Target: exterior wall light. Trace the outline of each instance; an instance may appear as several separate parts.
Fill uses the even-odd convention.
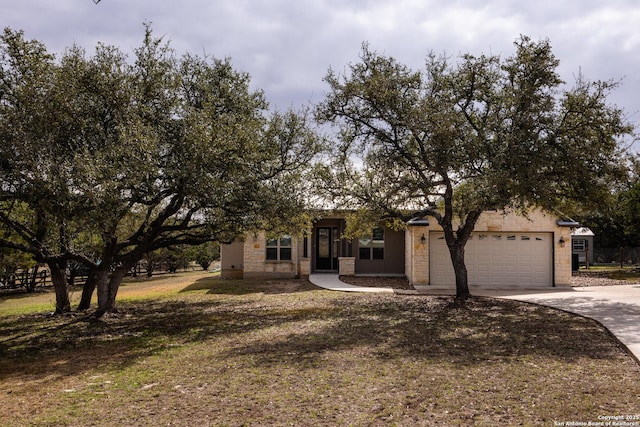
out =
[[[425,234],[423,233],[420,238],[421,244],[426,244],[426,239],[427,241]]]
[[[559,243],[559,245],[562,249],[565,245],[565,241],[563,236],[561,236],[558,243]]]

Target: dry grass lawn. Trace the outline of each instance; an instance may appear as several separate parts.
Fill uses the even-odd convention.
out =
[[[224,281],[202,272],[126,284],[122,289],[121,314],[88,323],[79,315],[52,317],[44,312],[24,313],[28,298],[9,298],[0,302],[0,421],[7,426],[237,426],[332,425],[377,426],[481,426],[550,425],[568,421],[597,422],[599,416],[640,414],[640,367],[598,323],[555,310],[511,301],[478,298],[459,308],[447,297],[346,294],[319,290],[304,280],[269,282]],[[21,305],[24,314],[16,314],[15,304]]]

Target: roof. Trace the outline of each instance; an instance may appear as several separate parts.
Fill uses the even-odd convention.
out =
[[[429,222],[427,218],[423,217],[418,217],[410,220],[407,223],[408,226],[429,226]]]
[[[572,236],[579,236],[583,237],[588,236],[592,236],[596,235],[592,232],[592,230],[587,227],[581,227],[574,229],[571,233]]]
[[[570,219],[560,219],[558,220],[557,221],[557,225],[561,227],[578,227],[579,223]]]

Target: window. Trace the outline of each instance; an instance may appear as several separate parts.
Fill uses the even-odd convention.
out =
[[[267,238],[266,243],[266,260],[279,261],[292,260],[292,237],[287,235],[277,238]]]
[[[584,239],[573,239],[572,243],[573,245],[573,251],[585,251],[586,249],[586,240]]]
[[[384,229],[378,227],[373,230],[371,238],[359,238],[359,259],[364,260],[380,260],[384,259]]]

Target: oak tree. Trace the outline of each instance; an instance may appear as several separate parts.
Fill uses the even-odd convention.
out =
[[[82,305],[86,305],[94,285],[97,289],[99,315],[116,310],[116,297],[121,280],[144,255],[164,248],[230,240],[251,229],[282,226],[299,221],[305,194],[305,173],[322,144],[302,111],[271,112],[262,91],[251,88],[249,75],[235,70],[229,60],[188,54],[180,57],[147,26],[143,43],[131,59],[117,47],[99,44],[92,56],[76,46],[67,49],[58,61],[47,55],[43,44],[25,41],[19,33],[8,31],[22,47],[35,43],[41,50],[47,73],[43,73],[36,62],[24,62],[21,48],[10,51],[4,43],[5,68],[10,74],[22,60],[27,77],[37,76],[40,94],[32,103],[26,95],[19,107],[5,100],[1,117],[3,173],[0,177],[0,218],[10,231],[0,244],[26,250],[36,242],[42,245],[37,255],[59,262],[62,272],[67,261],[80,262],[92,270]],[[29,213],[22,222],[14,215],[16,202]]]
[[[418,216],[431,216],[443,228],[456,278],[456,295],[460,300],[470,296],[464,253],[465,247],[482,212],[489,209],[514,210],[525,214],[532,206],[554,211],[569,203],[594,203],[608,191],[611,182],[623,174],[619,140],[633,131],[622,111],[609,103],[608,94],[618,85],[614,82],[590,81],[579,75],[573,87],[567,87],[558,74],[558,63],[548,40],[536,42],[524,36],[515,41],[515,53],[507,58],[491,55],[461,55],[453,64],[444,56],[428,55],[423,71],[413,71],[392,57],[375,53],[364,44],[359,62],[347,66],[344,72],[329,71],[325,79],[330,89],[326,98],[317,108],[317,117],[321,123],[333,123],[340,127],[334,163],[324,171],[325,187],[337,205],[353,209],[364,209],[378,217],[407,219]]]

